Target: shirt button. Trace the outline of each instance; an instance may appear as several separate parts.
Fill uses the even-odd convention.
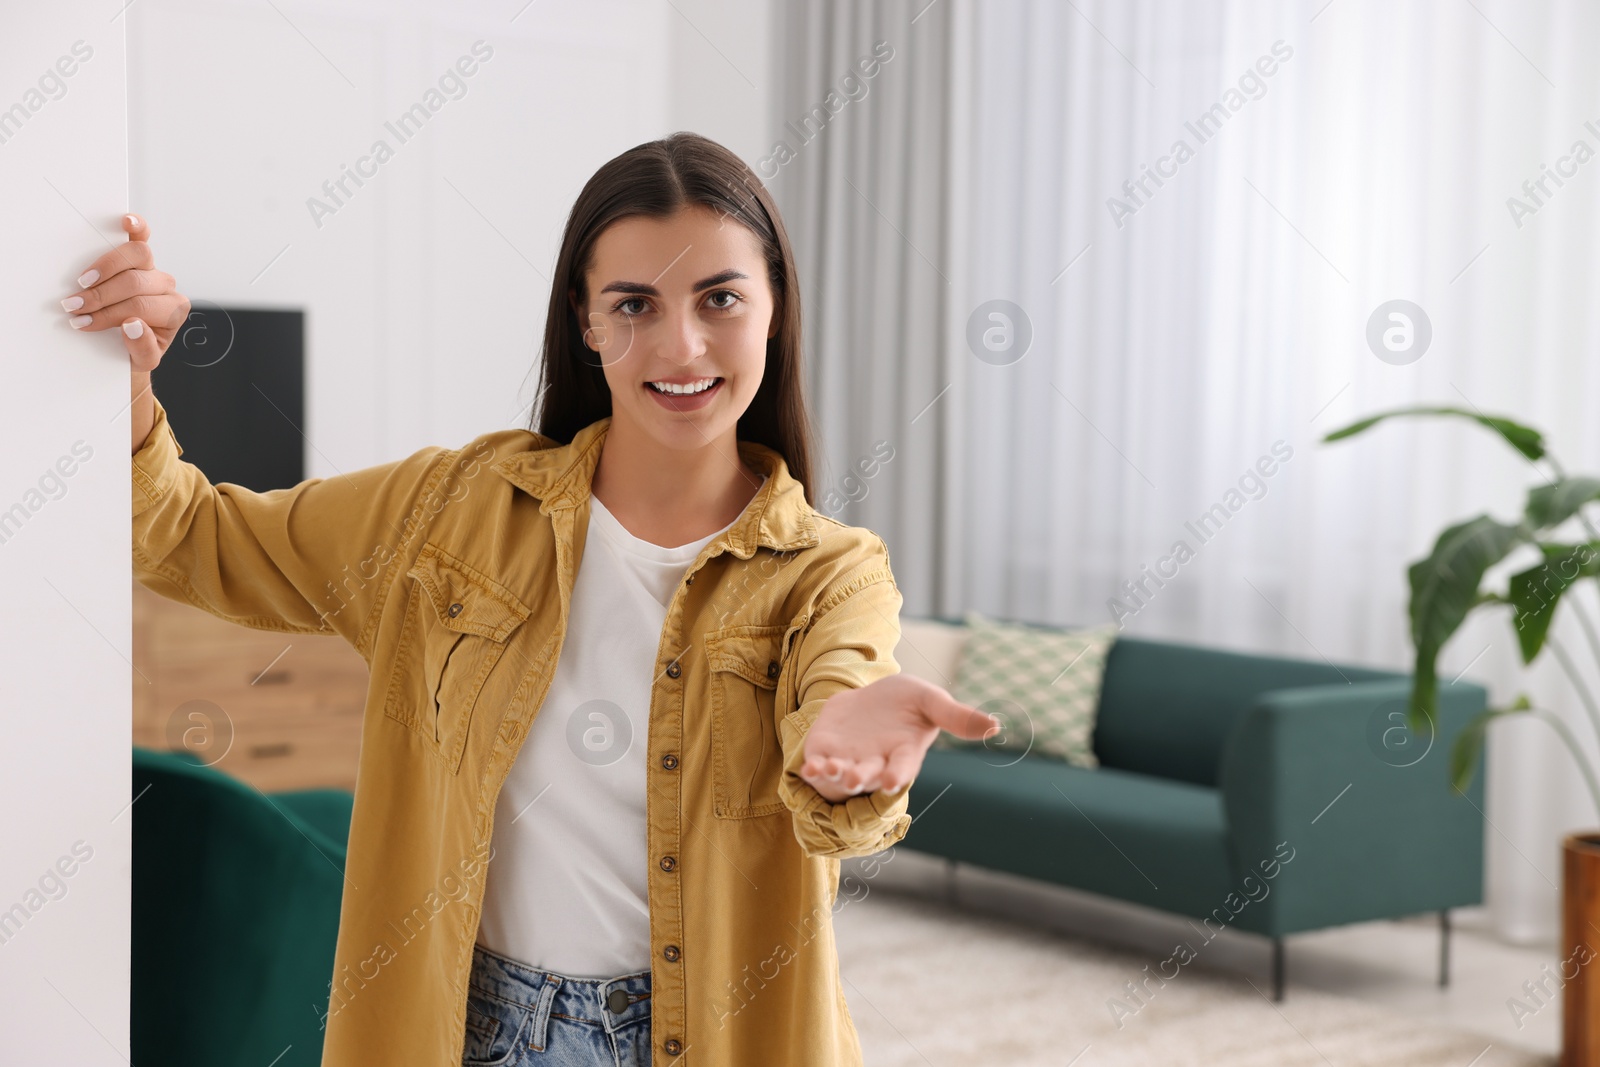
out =
[[[676,769],[679,764],[678,758],[672,754],[667,754],[662,757],[661,764],[663,768],[670,770]]]
[[[666,669],[666,674],[671,678],[676,679],[680,677],[681,673],[681,668],[677,660],[673,660]]]
[[[448,610],[448,615],[451,617],[457,617],[463,609],[463,605],[458,602],[451,604]]]
[[[675,945],[669,945],[664,948],[663,953],[664,958],[669,961],[677,961],[681,955],[679,947]]]
[[[670,1055],[678,1055],[682,1050],[682,1044],[676,1039],[668,1039],[664,1044],[664,1051]]]
[[[780,665],[777,661],[771,661],[767,668],[767,677],[773,679],[777,678],[781,670]]]
[[[675,858],[671,856],[665,856],[660,860],[660,865],[663,870],[669,872],[674,870],[677,864]]]

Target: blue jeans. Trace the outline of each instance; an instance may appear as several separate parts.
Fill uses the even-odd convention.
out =
[[[651,1063],[651,1029],[650,974],[649,970],[607,979],[580,979],[542,970],[475,946],[468,995],[463,1067],[642,1067]]]

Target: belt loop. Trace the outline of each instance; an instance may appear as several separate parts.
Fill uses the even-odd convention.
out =
[[[530,1023],[529,1048],[534,1051],[544,1053],[547,1043],[549,1023],[554,998],[562,980],[561,976],[548,972],[542,972],[545,978],[537,1001],[533,1008]]]

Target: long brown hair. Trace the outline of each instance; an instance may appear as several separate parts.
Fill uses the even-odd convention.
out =
[[[605,163],[584,186],[569,215],[551,288],[542,353],[541,389],[529,429],[567,444],[578,430],[612,413],[611,392],[594,352],[581,343],[583,329],[568,293],[575,290],[580,306],[587,303],[586,276],[598,236],[611,224],[628,216],[666,217],[687,205],[702,205],[745,226],[762,242],[779,330],[768,340],[762,384],[737,423],[736,437],[769,446],[783,456],[790,476],[803,485],[807,501],[814,504],[811,481],[811,429],[802,391],[800,293],[792,249],[777,207],[759,178],[737,155],[716,142],[692,132],[677,132],[663,139],[640,144]]]

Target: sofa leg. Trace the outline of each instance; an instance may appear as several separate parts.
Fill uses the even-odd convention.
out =
[[[1285,974],[1286,964],[1284,939],[1280,937],[1273,938],[1272,967],[1273,998],[1275,1002],[1283,1002],[1285,994]]]
[[[1451,932],[1450,913],[1449,909],[1443,909],[1439,911],[1440,941],[1439,970],[1438,983],[1441,988],[1448,987],[1450,974],[1450,942]]]

